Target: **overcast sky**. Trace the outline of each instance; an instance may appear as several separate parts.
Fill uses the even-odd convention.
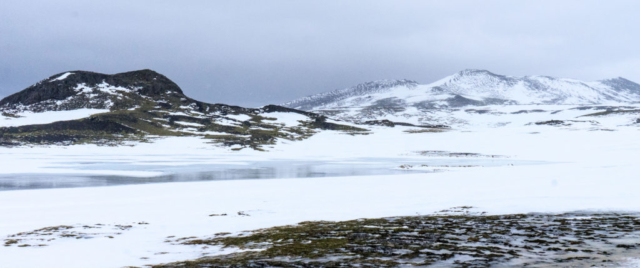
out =
[[[139,1],[58,0],[54,1],[1,0],[0,5],[0,96],[7,96],[51,75],[70,70],[84,70],[106,73],[115,73],[141,69],[153,69],[172,79],[191,97],[209,102],[253,106],[283,102],[303,96],[346,87],[370,80],[406,78],[426,84],[466,68],[483,69],[506,75],[546,75],[580,79],[589,81],[620,76],[640,82],[640,1],[512,1],[454,1],[450,0],[434,1],[369,0],[363,1],[261,1]]]

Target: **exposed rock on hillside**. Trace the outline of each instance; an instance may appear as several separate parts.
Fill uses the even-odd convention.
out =
[[[78,71],[57,74],[0,101],[0,108],[3,114],[2,120],[19,120],[24,116],[29,116],[46,114],[51,120],[45,124],[33,125],[14,125],[0,128],[0,143],[4,145],[94,143],[115,145],[134,140],[143,141],[162,136],[197,136],[237,149],[248,147],[260,150],[263,145],[274,144],[278,139],[295,140],[302,140],[321,130],[334,130],[352,132],[366,131],[365,129],[328,122],[325,116],[274,105],[269,105],[258,109],[220,104],[211,104],[188,98],[177,85],[166,77],[151,70],[142,70],[112,75]],[[97,112],[87,117],[74,120],[56,122],[56,116],[61,111],[72,111],[81,109]]]

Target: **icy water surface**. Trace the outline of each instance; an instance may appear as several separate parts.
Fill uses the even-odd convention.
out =
[[[486,158],[454,159],[426,159],[422,158],[408,159],[390,159],[368,158],[366,159],[353,159],[346,161],[308,161],[286,160],[264,161],[233,162],[221,159],[217,161],[194,159],[188,162],[150,161],[140,161],[136,162],[124,161],[119,162],[109,161],[102,162],[98,161],[65,163],[61,164],[59,168],[72,169],[76,172],[72,174],[58,173],[20,174],[0,175],[0,191],[55,188],[90,187],[136,184],[172,182],[259,179],[298,178],[306,178],[350,176],[384,175],[433,172],[421,170],[402,170],[397,168],[401,165],[458,166],[476,166],[489,167],[493,166],[545,164],[545,162],[525,161],[519,161],[506,158],[498,159]],[[160,174],[156,176],[143,176],[127,175],[127,173],[135,174],[137,172],[154,172]],[[116,170],[120,175],[94,175],[98,173],[109,173]]]

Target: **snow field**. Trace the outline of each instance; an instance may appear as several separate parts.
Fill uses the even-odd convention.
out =
[[[640,211],[640,202],[637,158],[640,147],[638,128],[620,128],[615,131],[575,131],[545,126],[513,127],[477,129],[471,132],[455,130],[439,133],[405,134],[406,128],[375,127],[370,135],[352,136],[329,131],[320,132],[304,142],[280,143],[268,152],[244,150],[237,152],[203,143],[199,138],[170,138],[131,147],[102,147],[87,145],[64,147],[0,148],[0,160],[13,166],[13,172],[28,172],[31,168],[52,169],[78,159],[137,161],[142,159],[188,161],[194,157],[208,156],[214,161],[248,161],[280,159],[331,159],[339,161],[365,157],[416,157],[416,151],[435,150],[501,155],[521,160],[540,160],[554,162],[547,165],[468,168],[448,172],[383,176],[195,182],[88,188],[80,188],[0,192],[0,215],[11,215],[0,218],[0,237],[50,226],[96,224],[132,224],[132,228],[111,239],[98,234],[91,239],[56,239],[44,247],[0,247],[0,267],[32,267],[53,266],[76,267],[117,267],[158,263],[196,258],[205,254],[222,254],[218,248],[173,245],[164,241],[170,236],[177,238],[191,236],[205,237],[220,232],[236,232],[312,220],[343,220],[403,215],[426,214],[456,206],[473,206],[490,214],[538,212],[595,211]],[[59,258],[69,252],[74,252],[75,258]],[[222,213],[229,216],[208,216]],[[241,211],[251,216],[237,215]],[[136,225],[146,221],[149,225]]]

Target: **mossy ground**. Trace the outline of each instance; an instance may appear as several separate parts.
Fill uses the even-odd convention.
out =
[[[615,267],[622,256],[640,256],[640,220],[637,215],[613,214],[562,214],[558,215],[526,214],[487,216],[481,213],[471,214],[465,212],[470,207],[461,207],[454,210],[464,212],[457,215],[438,215],[373,219],[363,219],[340,222],[303,222],[297,225],[277,227],[248,232],[233,236],[222,234],[204,239],[195,238],[177,239],[172,242],[186,245],[234,247],[247,251],[222,256],[206,257],[197,260],[158,265],[152,267],[373,267],[424,266],[439,264],[455,267],[489,267],[497,265],[539,267],[584,267],[596,264],[608,267]]]
[[[147,222],[136,222],[138,223],[126,224],[110,224],[72,225],[65,225],[46,227],[30,231],[27,231],[9,235],[4,240],[4,247],[10,247],[14,246],[21,247],[40,247],[47,246],[60,240],[69,239],[90,239],[98,237],[105,237],[112,239],[116,236],[121,235],[123,231],[129,230],[138,225],[147,225]]]

